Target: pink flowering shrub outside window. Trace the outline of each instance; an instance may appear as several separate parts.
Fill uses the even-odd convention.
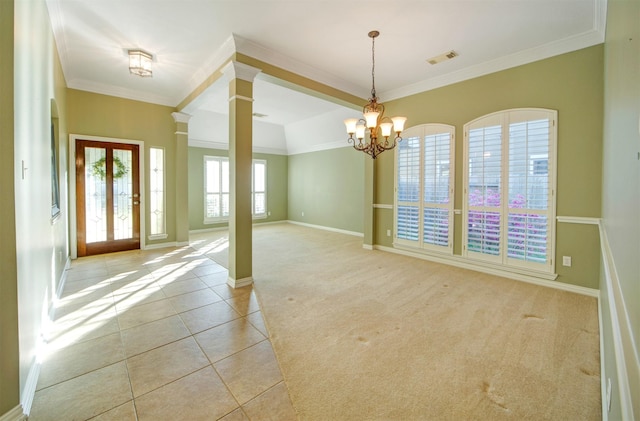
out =
[[[534,214],[509,213],[507,228],[507,250],[509,258],[532,261],[542,263],[546,261],[546,248],[547,220],[546,216]],[[500,212],[470,210],[468,218],[468,250],[487,254],[500,255],[500,231],[501,225]],[[486,207],[501,208],[501,195],[498,189],[487,188],[484,195],[481,189],[473,189],[469,194],[469,207]],[[526,207],[526,199],[523,195],[518,193],[509,202],[508,209],[521,209]]]

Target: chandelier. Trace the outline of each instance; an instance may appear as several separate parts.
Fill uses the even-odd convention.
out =
[[[354,149],[369,154],[373,160],[382,152],[392,149],[396,146],[397,142],[402,140],[400,134],[404,128],[406,117],[396,117],[390,118],[384,116],[384,105],[380,103],[375,91],[375,38],[379,35],[379,31],[372,31],[367,34],[372,40],[372,84],[371,97],[368,102],[363,108],[363,118],[359,119],[351,118],[344,121],[348,135],[349,135],[348,142],[353,144]],[[369,142],[365,140],[367,130],[369,135]],[[389,140],[392,135],[392,128],[396,136]]]
[[[141,50],[128,50],[129,60],[129,67],[130,73],[135,74],[142,77],[152,77],[152,71],[151,66],[153,59],[152,55]]]

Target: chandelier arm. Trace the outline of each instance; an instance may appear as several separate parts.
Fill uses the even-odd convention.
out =
[[[375,86],[375,39],[380,33],[374,30],[369,32],[368,36],[372,39],[371,56],[372,54],[372,65],[371,70],[372,82],[371,97],[368,102],[363,108],[363,114],[365,118],[357,120],[357,124],[355,124],[356,119],[349,119],[345,120],[349,137],[348,142],[353,144],[354,149],[369,154],[373,160],[382,152],[392,149],[396,146],[397,142],[403,140],[400,136],[404,122],[407,119],[403,117],[398,117],[399,122],[394,118],[385,117],[385,108],[383,104],[378,102]],[[395,139],[391,134],[391,125],[395,130]],[[355,130],[358,133],[350,133]],[[367,139],[367,130],[368,132],[368,142]],[[360,124],[364,123],[364,127]],[[399,132],[396,128],[400,128]],[[388,137],[392,137],[391,141]],[[390,121],[392,125],[388,124]],[[384,123],[383,127],[380,126]]]

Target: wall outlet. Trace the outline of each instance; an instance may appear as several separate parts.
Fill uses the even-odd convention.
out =
[[[389,237],[391,236],[391,230],[388,229],[386,232],[388,238]]]
[[[304,211],[302,211],[301,214],[302,217],[304,217]]]
[[[271,212],[269,210],[267,213],[267,216],[271,216]]]
[[[571,267],[572,265],[572,260],[571,256],[563,256],[563,260],[562,262],[563,266]]]

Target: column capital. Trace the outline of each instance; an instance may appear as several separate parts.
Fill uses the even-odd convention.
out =
[[[174,119],[174,122],[179,123],[188,123],[190,119],[192,116],[189,114],[184,113],[180,112],[173,112],[171,114]]]
[[[253,82],[257,74],[261,72],[261,69],[256,68],[243,63],[232,60],[224,66],[221,70],[228,82],[234,79],[238,79],[250,82]]]

